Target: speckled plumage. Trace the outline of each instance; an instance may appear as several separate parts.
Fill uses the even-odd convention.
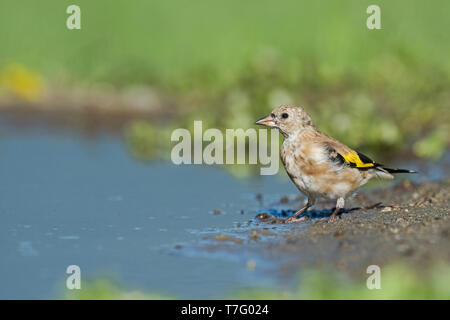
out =
[[[299,214],[305,211],[314,204],[317,198],[324,198],[337,200],[336,209],[328,221],[333,221],[340,209],[344,207],[345,199],[354,193],[356,189],[368,182],[373,177],[378,177],[392,179],[391,173],[414,172],[409,170],[385,168],[359,153],[316,129],[309,115],[301,108],[293,106],[282,106],[277,108],[268,116],[255,123],[278,128],[285,138],[280,151],[282,162],[288,175],[301,192],[308,197],[308,204],[285,221],[294,222]]]

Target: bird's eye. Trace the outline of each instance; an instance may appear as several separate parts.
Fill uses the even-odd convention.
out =
[[[286,113],[282,113],[282,115],[281,115],[283,119],[289,118],[287,117],[290,116]]]

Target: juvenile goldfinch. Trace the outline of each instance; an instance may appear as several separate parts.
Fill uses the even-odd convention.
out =
[[[412,173],[416,171],[401,169],[391,169],[375,162],[366,156],[350,148],[316,129],[313,124],[311,118],[302,108],[294,106],[280,106],[274,110],[266,117],[257,121],[256,124],[262,125],[278,129],[284,137],[280,152],[282,161],[288,175],[300,191],[308,197],[307,205],[285,220],[286,224],[296,221],[296,217],[313,206],[318,197],[337,200],[335,209],[328,221],[332,222],[336,219],[336,215],[344,206],[346,198],[353,194],[356,189],[369,181],[373,177],[393,179],[392,173]]]

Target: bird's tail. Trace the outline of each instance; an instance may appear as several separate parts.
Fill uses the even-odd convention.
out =
[[[372,173],[376,176],[380,178],[387,179],[392,179],[395,177],[391,174],[402,173],[417,173],[416,171],[404,169],[394,169],[383,167],[380,165],[373,169],[372,168]]]
[[[395,173],[393,174],[400,173],[417,173],[417,171],[405,169],[394,169],[383,167],[383,169],[389,173]]]

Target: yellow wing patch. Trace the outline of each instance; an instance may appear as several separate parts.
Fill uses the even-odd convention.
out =
[[[351,152],[346,154],[341,154],[345,161],[355,167],[360,168],[364,168],[373,167],[376,165],[373,163],[367,163],[363,162],[357,152]]]

